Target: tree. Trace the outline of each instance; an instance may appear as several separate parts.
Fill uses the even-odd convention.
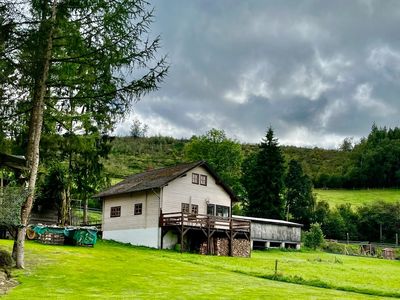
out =
[[[249,157],[244,165],[242,181],[247,193],[246,214],[252,216],[256,217],[275,218],[282,218],[284,210],[282,197],[283,187],[283,180],[285,169],[283,156],[277,140],[271,127],[267,131],[266,135],[259,147],[259,152]]]
[[[324,242],[324,235],[321,229],[321,227],[318,223],[314,223],[310,225],[310,230],[306,232],[305,231],[304,245],[309,248],[315,249],[321,246]]]
[[[24,268],[24,242],[27,223],[34,200],[40,153],[39,149],[44,118],[53,121],[53,126],[60,132],[66,131],[90,134],[94,130],[104,133],[112,129],[116,121],[124,116],[133,100],[139,100],[142,95],[157,88],[167,71],[164,59],[155,59],[156,52],[159,47],[159,38],[151,40],[145,35],[152,21],[152,12],[148,10],[148,5],[145,1],[107,0],[87,0],[81,1],[67,0],[19,1],[15,2],[0,0],[0,7],[4,12],[1,20],[2,36],[7,28],[6,37],[2,37],[0,47],[0,66],[11,73],[0,84],[3,120],[10,119],[14,121],[28,122],[26,154],[29,169],[28,186],[28,195],[21,209],[21,226],[18,231],[17,246],[17,267]]]
[[[339,146],[339,150],[342,151],[349,152],[353,150],[354,146],[354,138],[352,137],[346,137],[343,141],[341,145]]]
[[[134,118],[136,119],[133,119],[130,129],[130,136],[134,138],[145,137],[149,128],[147,124],[142,124],[142,122],[138,119]]]
[[[315,202],[315,198],[313,194],[313,190],[312,183],[309,177],[303,172],[303,168],[299,162],[295,160],[291,160],[289,163],[288,171],[285,177],[285,197],[286,211],[287,219],[289,219],[289,214],[291,215],[294,221],[304,224],[306,228],[308,228],[313,218]]]
[[[232,189],[239,195],[243,194],[243,190],[240,183],[241,171],[241,166],[243,159],[243,153],[240,144],[236,141],[228,138],[223,130],[212,129],[205,134],[199,137],[194,137],[184,146],[185,159],[194,161],[199,160],[206,160],[211,166]]]

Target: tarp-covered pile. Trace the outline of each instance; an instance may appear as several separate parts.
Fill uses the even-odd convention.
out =
[[[67,227],[52,226],[40,225],[34,225],[32,229],[39,237],[47,234],[62,235],[68,240],[72,240],[74,244],[79,245],[94,245],[97,240],[97,227],[75,227],[71,226]]]

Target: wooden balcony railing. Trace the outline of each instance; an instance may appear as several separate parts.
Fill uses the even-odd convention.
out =
[[[251,222],[247,220],[240,219],[229,217],[225,217],[213,216],[197,214],[191,214],[179,212],[173,213],[166,213],[161,215],[160,220],[160,227],[177,226],[184,226],[204,228],[210,228],[220,230],[228,230],[246,232],[250,232]]]

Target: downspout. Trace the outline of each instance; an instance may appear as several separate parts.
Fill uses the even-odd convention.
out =
[[[159,219],[160,219],[162,211],[163,205],[163,187],[160,187],[160,192],[159,201],[160,205],[159,214]],[[158,246],[161,247],[162,243],[161,239],[163,239],[162,235],[161,234],[161,228],[159,225],[158,232]]]
[[[163,187],[160,187],[160,192],[158,195],[152,188],[151,191],[155,194],[159,201],[159,203],[158,220],[160,220],[162,208],[162,199]],[[156,248],[160,248],[161,242],[161,228],[159,223],[158,226],[158,247]]]

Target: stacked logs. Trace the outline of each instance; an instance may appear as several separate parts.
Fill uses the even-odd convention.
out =
[[[61,245],[65,244],[64,243],[65,238],[63,234],[53,233],[48,232],[41,234],[39,237],[39,241],[44,244]]]
[[[251,245],[249,240],[245,239],[234,239],[233,242],[233,252],[232,256],[249,257],[250,257],[251,251]]]
[[[224,256],[229,256],[230,252],[230,246],[228,238],[223,238],[217,237],[219,238],[211,238],[211,243],[210,247],[211,255]],[[243,239],[233,239],[233,251],[232,256],[250,257],[250,241]],[[208,254],[208,250],[207,241],[200,244],[199,254]]]

